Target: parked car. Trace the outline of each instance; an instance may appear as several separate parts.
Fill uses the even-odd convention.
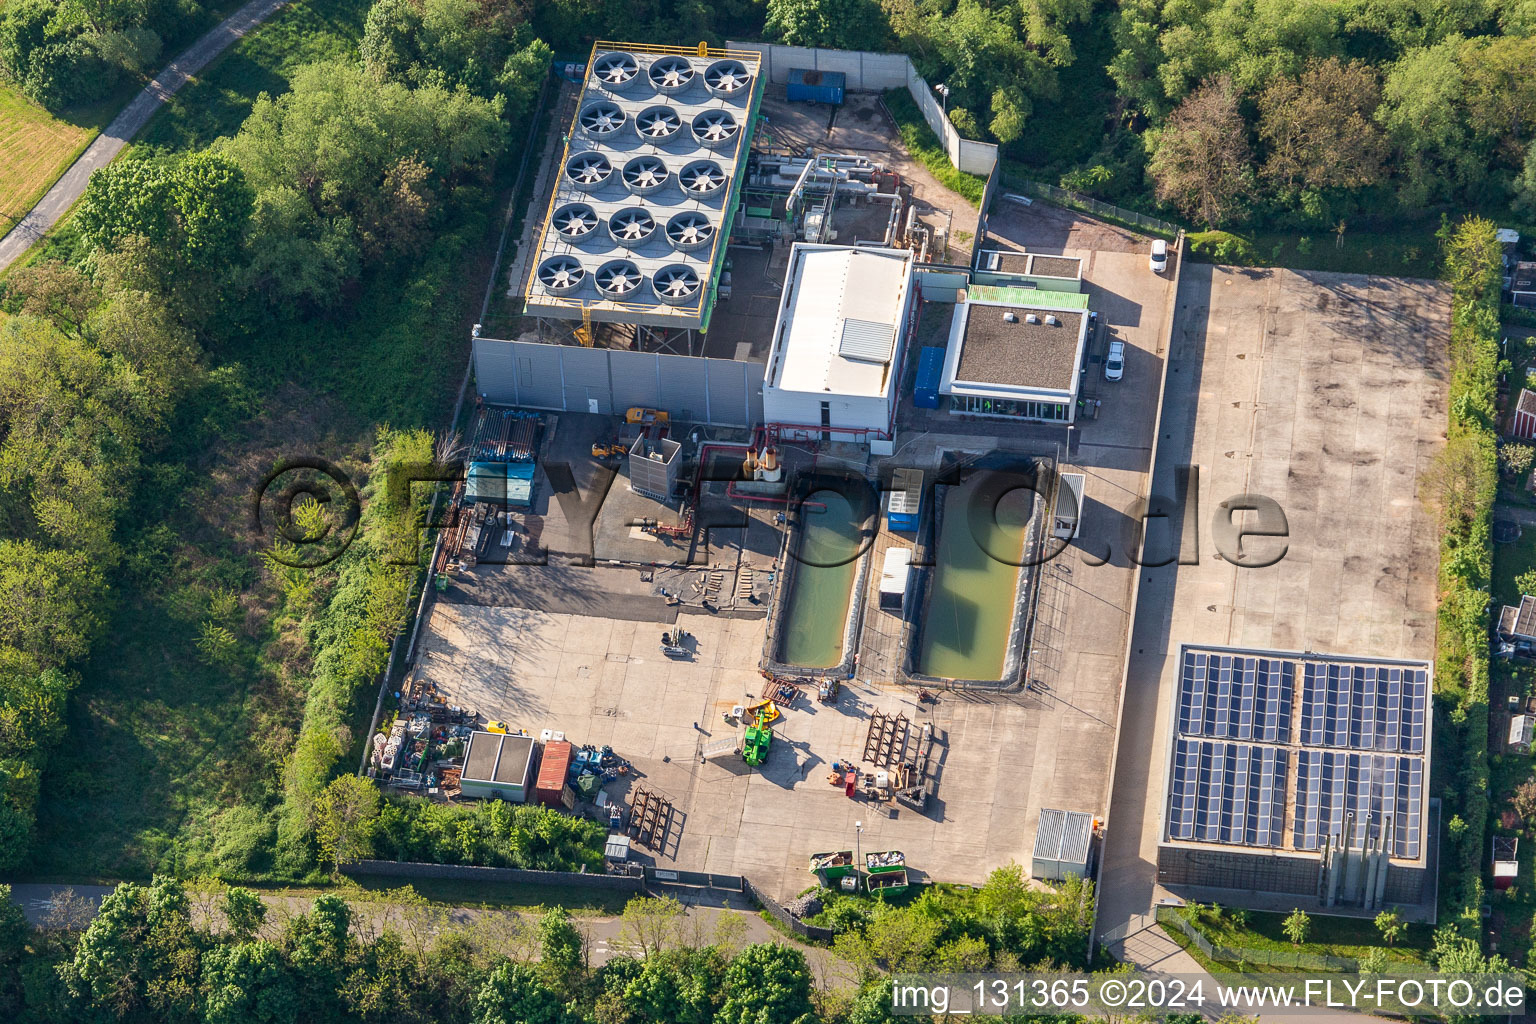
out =
[[[1152,244],[1150,259],[1150,269],[1155,273],[1162,274],[1167,268],[1168,244],[1164,239],[1156,239]]]
[[[1120,340],[1115,340],[1110,343],[1103,370],[1104,378],[1108,381],[1120,381],[1124,375],[1125,361],[1125,343]]]

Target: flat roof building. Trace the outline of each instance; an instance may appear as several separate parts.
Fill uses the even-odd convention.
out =
[[[1175,892],[1185,886],[1230,889],[1263,906],[1266,897],[1311,897],[1319,907],[1375,909],[1387,904],[1418,904],[1431,897],[1428,782],[1430,666],[1423,662],[1186,645],[1181,650],[1182,669],[1169,745],[1162,837],[1158,850],[1158,883]],[[1243,896],[1229,895],[1222,902],[1243,902]]]
[[[461,791],[464,796],[501,799],[519,803],[526,801],[533,757],[534,741],[531,736],[477,731],[471,734],[465,753],[465,760],[461,775]]]
[[[1090,317],[1083,294],[973,286],[955,309],[939,393],[950,396],[951,413],[1027,420],[1069,422],[1073,420]]]
[[[793,246],[767,364],[763,395],[764,422],[780,425],[785,436],[825,436],[837,440],[866,440],[872,434],[887,438],[891,430],[905,337],[913,300],[913,254],[908,250],[800,243]]]

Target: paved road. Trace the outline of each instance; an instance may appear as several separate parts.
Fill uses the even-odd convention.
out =
[[[748,907],[741,894],[710,893],[679,888],[667,891],[685,904],[685,917],[673,931],[673,938],[694,945],[706,944],[731,932],[737,943],[779,942],[793,944]],[[102,899],[114,889],[110,886],[15,883],[11,885],[11,900],[21,905],[29,922],[40,927],[50,922],[57,897],[68,891],[90,903],[73,924],[81,928],[96,912]],[[642,953],[619,916],[581,916],[574,919],[587,940],[590,964],[600,966],[616,955]],[[445,914],[427,925],[433,935],[444,929],[474,929],[481,918],[516,919],[532,926],[537,916],[531,911],[444,907]],[[852,967],[827,949],[796,944],[801,948],[824,989],[857,984]],[[364,935],[386,926],[402,932],[411,932],[412,922],[404,920],[398,910],[383,902],[354,901],[355,928]],[[307,912],[314,896],[299,893],[259,892],[268,907],[268,926],[277,927],[289,917]],[[734,916],[740,923],[721,932],[720,918]],[[528,955],[536,955],[536,949],[528,949]]]
[[[252,0],[210,31],[172,62],[123,109],[32,209],[0,242],[0,271],[4,270],[45,234],[82,195],[91,173],[111,162],[162,105],[194,75],[236,41],[290,0]]]

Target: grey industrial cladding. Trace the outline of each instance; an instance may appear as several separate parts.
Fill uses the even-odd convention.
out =
[[[253,487],[249,510],[252,529],[259,538],[267,534],[264,512],[268,497],[275,494],[273,557],[296,568],[318,568],[341,556],[356,535],[360,504],[357,487],[340,468],[319,457],[293,457],[283,459]],[[1019,567],[1055,561],[1076,541],[1084,563],[1098,566],[1109,561],[1114,549],[1107,538],[1090,534],[1043,545],[1037,553],[999,555],[984,542],[977,524],[998,524],[1002,504],[1026,491],[1048,506],[1052,496],[1042,491],[1034,460],[1024,460],[1017,466],[960,466],[923,483],[930,496],[937,487],[969,486],[968,517],[977,546],[991,559]],[[1132,563],[1147,568],[1198,563],[1199,467],[1189,465],[1176,467],[1176,498],[1155,495],[1133,501],[1120,518],[1122,547]],[[1209,523],[1215,554],[1239,568],[1266,568],[1278,564],[1288,552],[1289,523],[1281,504],[1266,495],[1245,492],[1220,501]],[[817,477],[814,489],[797,490],[792,476],[790,492],[800,494],[791,507],[796,515],[825,514],[825,506],[813,500],[816,492],[831,490],[848,497],[850,507],[860,508],[894,490],[895,470],[878,480]],[[404,464],[389,469],[385,488],[392,501],[403,506],[412,486],[459,482],[466,478],[466,462]],[[345,510],[336,525],[329,524],[316,537],[296,527],[293,508],[306,498],[325,506],[334,502]],[[572,491],[570,513],[593,529],[608,487]],[[747,524],[705,514],[708,505],[717,504],[716,512],[726,513],[730,506],[710,501],[708,493],[700,495],[700,531],[742,529]],[[789,556],[812,566],[828,568],[857,560],[874,541],[867,533],[855,552],[844,560],[823,564],[792,552]],[[386,556],[391,564],[415,565],[415,546],[402,543],[397,554]],[[1148,542],[1149,533],[1160,520],[1179,535],[1160,544]],[[1252,537],[1267,541],[1257,552],[1244,542]],[[1076,502],[1074,491],[1063,486],[1058,498]],[[424,522],[417,529],[439,529],[446,523]],[[716,481],[705,466],[700,482]],[[545,469],[565,467],[569,464],[549,463]],[[1056,476],[1047,473],[1046,491]],[[933,564],[914,560],[916,568]]]

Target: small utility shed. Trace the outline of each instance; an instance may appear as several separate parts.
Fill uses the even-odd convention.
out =
[[[1511,717],[1508,739],[1508,748],[1516,752],[1523,753],[1530,753],[1533,740],[1536,736],[1536,717],[1528,714],[1518,714]]]
[[[535,740],[530,736],[477,731],[472,733],[466,750],[464,767],[461,776],[461,791],[464,796],[501,799],[520,803],[526,800]]]
[[[1094,820],[1090,814],[1046,808],[1040,812],[1032,858],[1031,876],[1050,881],[1061,881],[1071,875],[1087,878],[1089,855]]]

